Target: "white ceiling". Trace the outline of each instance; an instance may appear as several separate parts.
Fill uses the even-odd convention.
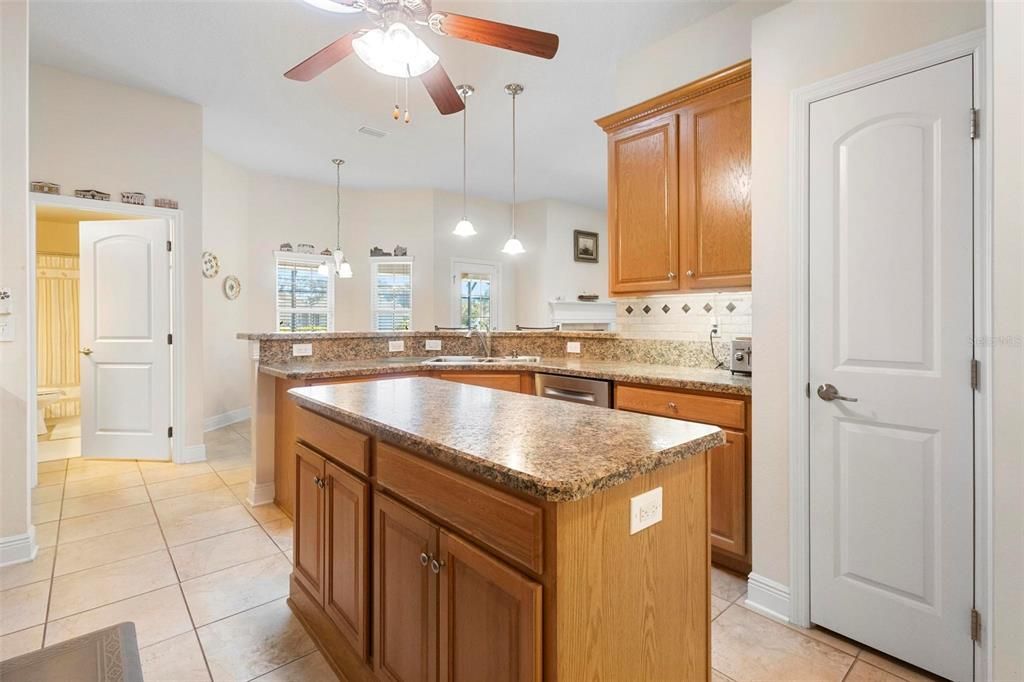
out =
[[[461,116],[441,117],[418,81],[409,83],[413,122],[407,126],[391,120],[395,81],[375,73],[352,56],[309,83],[291,82],[280,74],[345,32],[364,24],[364,17],[321,12],[298,0],[110,1],[33,1],[31,11],[31,60],[95,77],[183,98],[203,105],[205,146],[251,169],[334,184],[333,156],[345,157],[342,184],[355,187],[430,187],[461,192]],[[598,207],[605,206],[605,136],[592,120],[614,110],[615,66],[619,58],[723,7],[724,0],[661,2],[511,2],[436,0],[434,7],[559,33],[560,53],[550,61],[419,32],[441,58],[454,83],[467,82],[478,88],[469,103],[469,193],[506,201],[511,199],[511,98],[502,92],[505,83],[515,81],[526,86],[517,103],[519,127],[519,199],[557,198]],[[355,132],[363,124],[389,133],[379,140]]]

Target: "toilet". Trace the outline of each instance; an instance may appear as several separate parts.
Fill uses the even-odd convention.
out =
[[[44,416],[46,408],[60,400],[65,396],[65,390],[54,388],[40,388],[37,393],[37,435],[42,435],[47,433],[47,428],[45,422]]]

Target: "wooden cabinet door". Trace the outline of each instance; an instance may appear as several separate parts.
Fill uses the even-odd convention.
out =
[[[516,392],[521,392],[521,377],[519,373],[489,372],[439,372],[437,376],[446,380],[501,390]]]
[[[611,293],[627,293],[677,290],[679,286],[679,204],[678,149],[679,119],[674,111],[620,130],[609,137],[609,182],[608,193],[610,274],[609,285]]]
[[[542,605],[540,585],[453,535],[442,530],[440,534],[440,611],[439,615],[440,679],[445,682],[457,680],[477,680],[521,682],[541,679],[541,613]]]
[[[373,652],[375,672],[380,679],[408,682],[435,682],[437,678],[437,581],[428,564],[437,554],[437,528],[422,517],[384,495],[374,494],[374,643]]]
[[[306,447],[296,444],[294,448],[295,457],[294,540],[294,566],[293,573],[299,583],[322,605],[324,598],[324,549],[325,541],[324,518],[324,487],[325,461],[322,457]]]
[[[715,547],[744,558],[747,551],[747,513],[746,446],[745,434],[725,430],[726,444],[708,451],[710,469],[710,516],[711,544]]]
[[[329,462],[325,466],[325,509],[326,529],[324,609],[330,618],[365,661],[369,652],[368,611],[368,519],[369,485]]]
[[[751,115],[750,80],[746,79],[698,98],[681,113],[681,119],[686,121],[680,138],[681,218],[681,237],[685,254],[682,287],[688,289],[731,287],[749,287],[751,283]]]

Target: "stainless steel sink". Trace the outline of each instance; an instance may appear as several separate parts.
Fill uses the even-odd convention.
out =
[[[420,364],[430,365],[435,364],[484,364],[507,363],[536,363],[542,359],[538,356],[511,356],[495,357],[473,356],[438,356],[424,361]]]

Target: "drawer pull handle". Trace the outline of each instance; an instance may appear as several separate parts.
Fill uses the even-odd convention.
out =
[[[667,405],[668,405],[668,408],[674,411],[677,410],[677,405],[674,401],[669,401]]]
[[[419,560],[422,566],[427,566],[430,560],[430,556],[425,553],[420,553]]]
[[[443,560],[439,562],[439,561],[435,559],[431,561],[431,569],[434,574],[439,574],[441,569],[445,564]]]
[[[694,272],[691,270],[687,270],[686,272],[686,276],[689,277],[694,277]]]

